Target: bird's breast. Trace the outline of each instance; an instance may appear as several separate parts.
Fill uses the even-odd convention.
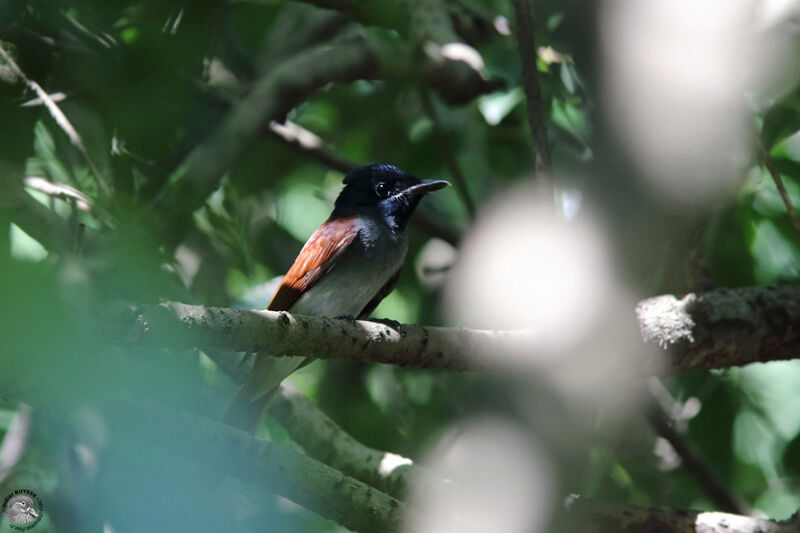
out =
[[[341,259],[310,289],[298,299],[291,309],[292,313],[333,317],[341,315],[350,315],[356,318],[380,290],[399,269],[404,261],[407,250],[407,239],[404,233],[395,233],[384,225],[366,220],[359,220],[359,235],[343,254]]]

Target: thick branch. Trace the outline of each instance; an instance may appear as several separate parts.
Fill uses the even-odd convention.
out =
[[[773,360],[789,359],[797,356],[800,345],[800,286],[786,286],[741,287],[737,289],[720,289],[697,295],[691,293],[680,300],[670,294],[641,301],[635,310],[644,339],[666,350],[673,371],[683,371],[697,369],[723,368]]]
[[[306,3],[323,8],[335,10],[363,24],[379,26],[394,29],[405,36],[409,31],[411,2],[407,0],[392,0],[380,2],[368,2],[356,0],[300,0]],[[450,1],[442,4],[447,10],[448,22],[462,38],[470,42],[481,42],[497,34],[490,20],[458,2]]]
[[[112,328],[113,338],[156,344],[173,344],[234,351],[265,352],[276,356],[291,355],[321,358],[333,358],[427,368],[482,370],[496,367],[506,355],[524,354],[528,364],[547,363],[550,356],[533,354],[535,335],[525,331],[495,331],[401,325],[397,330],[380,323],[294,315],[282,312],[203,307],[168,302],[160,305],[141,305],[128,308],[128,316],[117,321]],[[668,295],[643,300],[637,307],[636,312],[644,340],[662,347],[672,371],[732,367],[754,362],[787,359],[794,356],[800,343],[800,286],[769,287],[722,289],[678,299]]]
[[[291,121],[287,121],[283,124],[273,121],[269,126],[271,135],[299,154],[315,159],[324,165],[345,174],[359,166],[354,162],[349,160],[338,154],[325,145],[319,136]]]
[[[138,305],[128,309],[127,315],[110,330],[110,338],[157,345],[164,344],[249,352],[265,352],[277,356],[291,355],[321,358],[334,358],[427,368],[484,369],[491,365],[491,359],[499,347],[515,346],[520,350],[530,335],[526,332],[505,332],[405,325],[395,329],[381,323],[296,315],[283,312],[207,307],[167,302],[160,305]]]
[[[644,533],[788,533],[797,531],[798,523],[796,517],[782,522],[726,513],[632,507],[633,506],[605,504],[580,500],[569,508],[566,523],[561,524],[561,531],[587,533],[606,533],[611,532]]]

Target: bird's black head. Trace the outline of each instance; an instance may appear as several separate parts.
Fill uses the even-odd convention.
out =
[[[360,215],[380,216],[391,228],[403,231],[411,215],[424,194],[445,187],[450,184],[443,180],[421,180],[392,165],[382,164],[374,164],[356,169],[348,173],[343,180],[345,186],[336,200],[333,217]]]

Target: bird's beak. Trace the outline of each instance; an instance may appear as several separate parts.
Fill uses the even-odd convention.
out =
[[[34,518],[38,518],[39,515],[38,514],[35,510],[31,508],[31,509],[28,510],[28,513],[32,515]]]
[[[433,191],[441,189],[450,185],[449,181],[441,180],[422,180],[421,183],[417,184],[406,189],[401,193],[404,196],[417,196],[426,194]]]

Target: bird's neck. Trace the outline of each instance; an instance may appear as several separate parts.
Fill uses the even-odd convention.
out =
[[[360,206],[355,208],[343,206],[337,206],[331,215],[331,220],[356,216],[357,217],[370,220],[377,224],[382,224],[389,228],[393,233],[398,234],[404,231],[407,223],[408,217],[398,213],[387,212],[379,206],[365,208]]]

